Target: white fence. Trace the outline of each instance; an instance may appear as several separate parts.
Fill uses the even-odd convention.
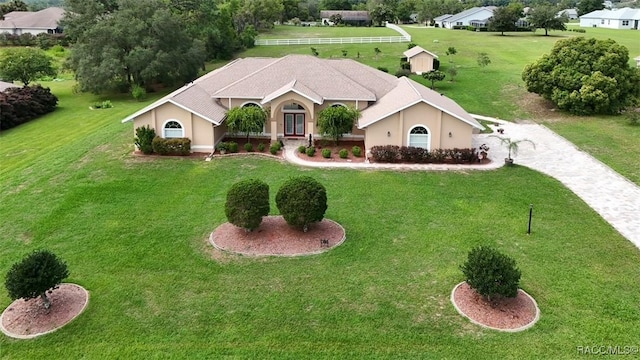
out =
[[[259,39],[255,40],[255,45],[303,45],[326,44],[352,44],[375,43],[390,43],[411,42],[411,36],[407,32],[396,25],[387,23],[386,27],[390,28],[400,33],[402,36],[390,36],[368,37],[351,37],[329,38],[308,38],[286,39]]]

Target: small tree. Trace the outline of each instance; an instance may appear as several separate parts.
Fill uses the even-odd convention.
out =
[[[377,47],[375,48],[374,49],[375,55],[375,59],[377,60],[379,55],[382,51]]]
[[[456,66],[452,66],[447,69],[447,73],[449,74],[451,78],[451,82],[454,82],[456,77],[458,73],[457,67]]]
[[[521,16],[522,12],[520,8],[511,6],[503,6],[496,8],[493,12],[493,16],[489,22],[488,27],[490,31],[496,31],[500,32],[504,36],[505,31],[516,31],[516,23]]]
[[[491,63],[491,59],[490,61],[488,54],[484,52],[482,52],[478,54],[477,61],[478,65],[482,68],[484,68]]]
[[[530,140],[526,139],[516,140],[515,141],[510,138],[497,136],[498,135],[490,135],[490,137],[494,137],[500,139],[502,145],[505,145],[508,151],[508,158],[504,160],[510,163],[514,162],[511,156],[517,156],[519,149],[519,145],[524,142],[530,143],[535,150],[535,143]]]
[[[450,56],[450,62],[453,62],[453,55],[457,54],[457,49],[454,47],[448,47],[448,49],[446,51],[446,55],[449,56]]]
[[[265,110],[258,106],[250,106],[235,107],[227,111],[226,120],[228,128],[231,132],[239,132],[246,133],[247,139],[248,141],[251,133],[258,133],[263,131],[263,128],[267,118],[267,114]]]
[[[12,48],[5,50],[0,57],[0,78],[10,81],[18,80],[26,87],[31,82],[44,76],[56,76],[57,72],[55,68],[52,64],[51,58],[42,50],[34,48],[25,47],[23,48]]]
[[[21,298],[26,300],[41,297],[45,308],[49,309],[51,305],[50,301],[46,294],[56,288],[69,274],[66,264],[55,256],[56,255],[46,250],[36,250],[25,258],[20,262],[13,265],[7,274],[5,282],[5,286],[12,301]]]
[[[472,249],[468,255],[468,259],[461,267],[465,280],[469,286],[489,301],[499,296],[510,297],[516,297],[518,291],[521,272],[516,266],[515,260],[505,255],[490,247],[482,246]]]
[[[315,47],[311,47],[310,49],[312,53],[313,56],[318,57],[319,55],[319,53]]]
[[[351,131],[357,119],[359,118],[360,114],[359,110],[342,106],[331,106],[320,111],[318,115],[318,129],[323,135],[331,137],[337,145],[339,140],[342,135]]]
[[[541,28],[545,30],[545,36],[548,36],[548,30],[566,30],[566,26],[565,24],[568,20],[567,16],[564,14],[557,16],[557,7],[548,5],[542,5],[532,9],[528,15],[528,20],[532,29]]]
[[[136,136],[134,141],[137,148],[145,154],[149,154],[153,153],[153,148],[152,144],[153,140],[156,136],[155,130],[146,125],[146,126],[136,128]]]
[[[327,208],[327,197],[325,187],[313,178],[308,176],[299,176],[301,177],[292,178],[285,182],[279,190],[276,196],[276,204],[285,221],[291,226],[302,230],[306,232],[311,224],[322,220]]]
[[[234,225],[245,229],[249,231],[253,231],[259,227],[262,221],[262,217],[268,215],[270,210],[269,193],[269,186],[261,180],[255,179],[248,179],[236,183],[228,190],[225,206],[225,214],[229,222]]]
[[[446,76],[442,71],[438,70],[432,70],[422,74],[423,78],[427,79],[427,80],[431,81],[431,88],[435,90],[435,82],[444,80]]]

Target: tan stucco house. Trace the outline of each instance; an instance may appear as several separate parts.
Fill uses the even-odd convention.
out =
[[[420,74],[434,70],[434,59],[438,59],[437,55],[428,51],[424,49],[419,46],[415,46],[410,49],[404,52],[403,54],[407,59],[410,64],[410,71],[413,73]]]
[[[364,140],[367,151],[376,145],[418,146],[430,149],[472,148],[472,134],[483,127],[473,117],[452,100],[406,77],[399,78],[349,59],[321,59],[313,56],[290,55],[280,58],[248,58],[238,59],[201,77],[124,119],[122,122],[133,122],[133,129],[147,125],[163,138],[186,137],[191,139],[193,152],[211,152],[227,133],[225,116],[228,109],[238,106],[259,106],[267,110],[269,118],[260,136],[275,141],[285,138],[319,138],[317,119],[319,111],[331,106],[347,106],[359,109],[362,114],[347,138]]]

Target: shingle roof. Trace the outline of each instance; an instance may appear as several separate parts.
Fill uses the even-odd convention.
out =
[[[597,10],[583,15],[579,17],[581,18],[609,19],[614,20],[640,20],[640,9],[634,9],[626,7],[621,9],[609,10],[608,9],[602,10]]]
[[[437,59],[438,57],[437,55],[428,51],[424,49],[419,46],[414,46],[414,47],[408,50],[403,53],[407,58],[410,58],[415,56],[423,52],[427,53],[428,54]]]
[[[11,12],[5,15],[5,20],[0,21],[0,29],[55,29],[59,26],[58,23],[63,17],[65,10],[61,8],[51,7],[35,12]]]
[[[451,14],[445,14],[434,18],[433,21],[437,22],[445,20],[454,15]]]
[[[479,129],[483,129],[482,125],[455,102],[449,98],[430,89],[406,77],[402,77],[398,79],[398,85],[375,104],[363,110],[360,118],[358,122],[358,128],[362,129],[415,104],[421,102],[428,104],[470,125]]]
[[[460,19],[462,19],[477,13],[483,10],[487,10],[493,13],[493,11],[497,8],[494,6],[488,6],[484,7],[474,7],[453,15],[449,18],[446,19],[447,22],[454,22]],[[482,19],[474,19],[477,20],[484,20],[484,18]]]

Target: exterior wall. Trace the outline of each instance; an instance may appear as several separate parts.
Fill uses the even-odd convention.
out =
[[[411,72],[419,74],[433,70],[433,56],[427,53],[423,52],[409,59],[410,64],[411,68]]]
[[[269,104],[271,108],[271,120],[276,122],[277,127],[276,131],[278,136],[284,136],[284,115],[283,106],[294,102],[305,108],[305,136],[309,135],[310,131],[315,132],[316,127],[315,122],[316,117],[315,110],[315,103],[304,97],[293,92],[290,92],[272,100]],[[273,139],[273,129],[270,129]]]
[[[454,20],[448,19],[443,22],[443,26],[447,28],[451,29],[455,26],[470,26],[470,21],[475,20],[482,20],[487,19],[493,16],[493,12],[487,9],[483,9],[476,12],[465,17]]]
[[[441,148],[443,149],[458,148],[470,148],[472,145],[472,139],[473,127],[468,124],[424,103],[419,103],[409,108],[392,115],[373,124],[366,128],[365,146],[368,151],[374,146],[381,145],[388,145],[407,146],[409,139],[409,133],[412,128],[419,125],[424,126],[429,130],[430,136],[430,150]],[[450,131],[452,136],[448,137]]]
[[[628,19],[580,19],[580,27],[598,27],[614,29],[634,29],[635,23],[638,20]],[[628,24],[623,25],[625,21]]]
[[[193,152],[213,152],[214,146],[215,133],[218,129],[211,123],[196,115],[191,114],[192,132],[192,138],[191,136],[192,144],[191,148]]]

